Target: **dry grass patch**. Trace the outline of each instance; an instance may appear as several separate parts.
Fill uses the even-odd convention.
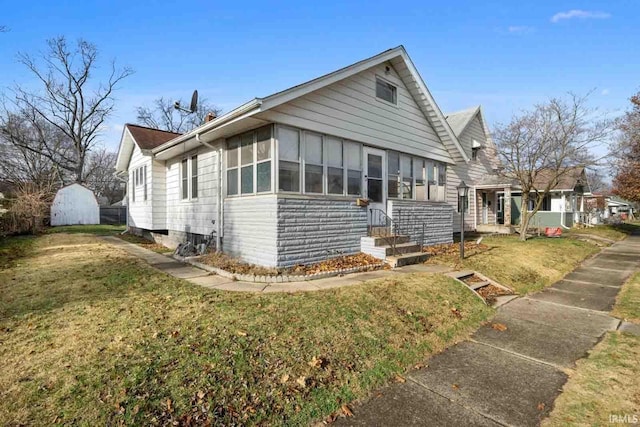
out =
[[[627,223],[616,225],[597,225],[592,227],[578,228],[573,228],[568,231],[564,231],[562,232],[570,236],[575,234],[592,235],[618,241],[624,239],[632,232],[640,228],[639,224]]]
[[[157,253],[168,253],[173,251],[171,249],[163,245],[149,240],[143,237],[127,233],[125,234],[121,234],[117,236],[121,239],[126,241],[140,246],[146,249],[153,251]]]
[[[543,422],[543,426],[595,426],[624,425],[620,423],[611,423],[610,415],[619,415],[640,416],[640,346],[640,337],[614,332],[610,332],[591,352],[588,358],[578,361],[576,370],[564,387],[563,392],[556,401],[554,409],[548,418]]]
[[[612,313],[612,315],[630,322],[636,323],[640,323],[640,273],[636,273],[628,280],[621,290],[617,297],[616,304]]]
[[[566,274],[576,268],[581,261],[599,251],[598,247],[590,243],[566,238],[532,238],[523,243],[515,236],[494,236],[482,239],[482,245],[486,246],[473,249],[473,243],[469,246],[470,250],[465,253],[466,259],[461,264],[458,251],[436,255],[429,259],[426,263],[444,264],[459,269],[468,269],[477,271],[513,289],[519,294],[526,294],[538,291],[562,278]]]
[[[36,239],[34,253],[0,273],[0,360],[4,361],[0,383],[0,424],[46,425],[51,424],[113,425],[118,424],[151,425],[177,423],[248,424],[306,424],[332,413],[348,401],[366,396],[371,390],[474,331],[493,311],[453,280],[440,276],[424,274],[406,275],[328,291],[292,294],[271,294],[229,293],[205,289],[162,274],[118,249],[88,235],[51,234]]]

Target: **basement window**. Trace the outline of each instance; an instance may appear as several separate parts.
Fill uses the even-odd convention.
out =
[[[393,104],[397,104],[397,87],[390,83],[376,76],[376,97],[382,100]]]

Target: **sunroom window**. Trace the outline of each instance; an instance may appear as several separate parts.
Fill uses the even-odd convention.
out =
[[[344,149],[345,158],[345,162],[347,169],[347,195],[362,195],[362,150],[361,145],[353,142],[344,142],[345,150]]]
[[[227,172],[227,195],[232,196],[240,194],[245,195],[271,191],[272,140],[271,135],[273,126],[269,125],[250,132],[229,138],[227,145],[227,158],[226,162]]]
[[[298,130],[282,127],[278,127],[278,134],[279,164],[278,166],[279,190],[283,191],[296,192],[300,191],[300,133]]]
[[[305,193],[323,193],[323,140],[321,135],[305,132],[305,187]]]
[[[412,158],[403,154],[401,157],[402,185],[402,199],[413,199],[413,169]]]
[[[333,194],[342,195],[344,191],[344,179],[343,156],[343,144],[341,140],[333,137],[326,137],[326,142],[327,172],[327,194]]]
[[[398,152],[389,151],[387,155],[388,159],[388,184],[387,182],[388,190],[388,198],[398,198],[400,193],[399,191],[400,171],[400,157]]]

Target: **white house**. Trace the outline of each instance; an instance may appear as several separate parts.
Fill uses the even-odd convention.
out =
[[[129,227],[171,247],[186,239],[198,240],[215,229],[220,250],[258,265],[288,266],[361,251],[361,240],[374,229],[393,225],[395,232],[408,235],[414,242],[433,244],[452,242],[454,210],[457,208],[457,196],[449,180],[463,175],[462,170],[470,162],[483,165],[474,178],[493,169],[493,161],[488,158],[492,146],[481,112],[477,107],[455,134],[403,47],[392,49],[329,74],[266,97],[256,98],[181,136],[127,124],[121,139],[116,168],[120,175],[128,178]],[[462,175],[451,174],[448,169],[455,166]]]
[[[52,226],[71,225],[88,225],[100,223],[100,209],[93,191],[77,183],[75,183],[62,188],[57,192],[51,207],[50,213]]]

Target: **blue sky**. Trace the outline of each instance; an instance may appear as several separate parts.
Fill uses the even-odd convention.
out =
[[[513,114],[547,98],[571,91],[583,94],[593,89],[592,105],[615,114],[627,108],[627,98],[640,89],[640,32],[637,27],[640,5],[636,0],[604,1],[542,1],[392,2],[293,2],[133,2],[74,2],[66,1],[27,3],[0,1],[0,25],[9,26],[10,32],[0,34],[0,88],[32,82],[16,60],[16,52],[34,53],[44,48],[46,38],[64,34],[70,41],[81,37],[96,44],[104,61],[115,58],[118,64],[132,67],[136,73],[123,82],[117,94],[117,110],[104,133],[104,144],[116,148],[123,123],[135,121],[135,106],[146,104],[158,96],[188,98],[193,89],[226,111],[254,97],[265,96],[401,44],[405,46],[442,110],[448,112],[482,104],[490,124],[508,121]]]

